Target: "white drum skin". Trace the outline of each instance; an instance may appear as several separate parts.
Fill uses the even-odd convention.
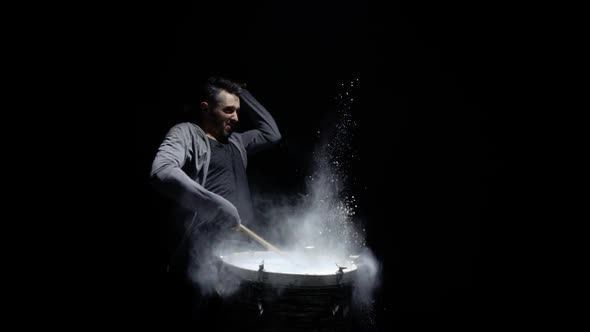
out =
[[[263,282],[274,286],[313,287],[336,286],[342,284],[351,283],[357,270],[357,266],[350,260],[336,258],[332,256],[312,253],[305,253],[283,252],[279,253],[266,251],[246,251],[220,256],[223,268],[229,273],[235,274],[245,281],[256,282]]]

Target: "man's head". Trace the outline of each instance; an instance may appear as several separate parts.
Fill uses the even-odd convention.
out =
[[[226,141],[235,129],[238,119],[238,111],[240,108],[240,101],[239,96],[242,89],[241,85],[228,79],[217,77],[212,77],[208,79],[203,88],[203,96],[199,106],[200,116],[200,123],[204,131],[209,135],[219,141]]]

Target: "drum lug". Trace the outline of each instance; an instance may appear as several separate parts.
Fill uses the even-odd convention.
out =
[[[264,280],[264,259],[259,265],[258,276],[258,280],[259,282],[263,282]]]
[[[343,270],[347,268],[345,267],[341,267],[337,265],[338,267],[338,271],[336,273],[336,280],[339,285],[342,279],[344,274]]]

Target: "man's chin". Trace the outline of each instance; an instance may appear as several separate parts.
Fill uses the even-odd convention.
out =
[[[229,139],[233,132],[234,131],[225,131],[224,129],[223,136],[225,139]]]

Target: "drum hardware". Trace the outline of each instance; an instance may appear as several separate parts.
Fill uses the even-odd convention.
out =
[[[263,282],[264,280],[264,260],[259,264],[258,275],[258,280],[259,282]]]
[[[261,300],[261,298],[258,303],[259,316],[260,318],[263,314],[264,310]]]
[[[346,267],[342,267],[337,264],[335,265],[338,267],[338,271],[336,272],[337,278],[337,283],[340,284],[340,280],[341,281],[344,274],[343,270],[348,268]]]
[[[332,312],[333,316],[335,316],[337,312],[340,307],[339,303],[338,305],[337,303],[334,308],[333,307]]]
[[[264,260],[259,264],[258,275],[258,282],[262,283],[264,280]],[[258,296],[258,309],[259,317],[263,317],[262,316],[264,312],[264,308],[262,302],[262,297],[260,296]]]

